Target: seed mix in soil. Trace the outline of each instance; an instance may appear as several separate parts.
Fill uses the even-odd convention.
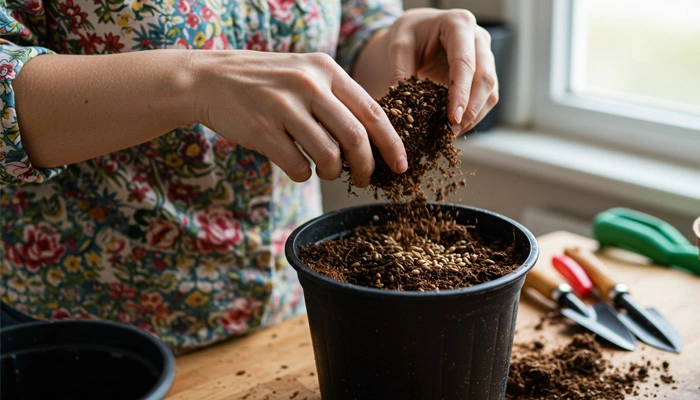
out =
[[[660,371],[661,375],[655,378],[665,384],[670,384],[663,378],[670,377],[670,381],[675,382],[668,372],[669,363],[665,361],[660,365],[654,365],[649,360],[642,364],[630,363],[623,367],[615,366],[606,358],[599,344],[590,333],[575,335],[567,345],[554,349],[547,349],[544,343],[538,340],[523,344],[516,344],[513,349],[507,387],[506,400],[545,400],[554,399],[587,400],[594,399],[617,400],[625,399],[627,395],[655,398],[657,394],[642,391],[639,387],[639,383],[646,382],[651,378],[650,371]],[[654,387],[660,387],[657,382]]]
[[[404,174],[396,174],[384,163],[377,148],[372,147],[376,164],[370,185],[377,199],[380,194],[394,204],[383,218],[377,217],[376,223],[359,227],[343,238],[321,242],[301,249],[298,257],[310,268],[338,281],[375,288],[404,291],[420,291],[453,289],[471,286],[498,278],[511,272],[519,266],[514,258],[512,249],[500,243],[485,243],[473,231],[475,227],[456,224],[454,216],[434,211],[422,187],[423,182],[438,203],[467,183],[465,179],[459,180],[460,152],[453,144],[455,138],[447,118],[447,88],[429,80],[410,78],[392,86],[384,97],[378,100],[403,142],[407,153],[409,168]],[[349,192],[354,191],[350,182]],[[349,170],[345,162],[344,169]]]
[[[455,223],[455,215],[446,215],[441,212],[433,213],[432,206],[419,203],[411,203],[398,208],[400,215],[390,212],[384,217],[376,217],[376,223],[356,228],[347,236],[339,239],[325,241],[300,249],[300,259],[312,269],[338,281],[375,288],[403,291],[420,291],[453,289],[471,286],[495,279],[511,272],[518,267],[512,249],[498,242],[485,245],[471,231],[474,227]]]

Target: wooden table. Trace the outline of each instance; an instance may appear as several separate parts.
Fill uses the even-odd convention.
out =
[[[231,400],[320,399],[310,335],[306,318],[300,317],[279,324],[259,332],[178,358],[176,378],[167,400]],[[615,365],[651,360],[656,366],[666,359],[670,364],[669,371],[678,383],[654,387],[658,373],[651,370],[651,380],[641,386],[640,396],[658,394],[658,398],[677,399],[700,399],[700,278],[677,270],[640,264],[643,260],[630,258],[628,254],[613,250],[605,250],[598,253],[615,275],[627,283],[634,298],[642,305],[655,307],[680,331],[685,347],[680,355],[664,352],[638,342],[640,346],[633,353],[606,347],[607,358]],[[551,324],[545,323],[542,331],[533,329],[548,310],[530,291],[524,291],[520,304],[515,341],[522,342],[544,337],[548,346],[557,346],[568,342],[571,334],[580,330],[563,321]],[[557,275],[550,265],[551,255],[561,253],[566,246],[579,246],[596,250],[597,243],[589,239],[566,232],[556,232],[538,238],[540,249],[540,260],[535,268]]]

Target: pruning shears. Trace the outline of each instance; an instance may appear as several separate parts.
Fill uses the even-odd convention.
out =
[[[593,222],[593,237],[603,246],[617,247],[643,255],[660,265],[679,267],[696,275],[700,275],[700,266],[699,249],[683,236],[678,230],[668,223],[656,217],[637,211],[625,208],[612,208],[597,215]]]

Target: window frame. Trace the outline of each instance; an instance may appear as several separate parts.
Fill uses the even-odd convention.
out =
[[[569,80],[573,26],[572,17],[576,0],[507,0],[507,13],[516,33],[514,80],[514,87],[507,90],[520,98],[509,102],[505,108],[506,120],[517,125],[529,125],[536,130],[645,155],[693,166],[700,166],[700,116],[575,93],[570,90]],[[517,81],[532,78],[532,84]]]

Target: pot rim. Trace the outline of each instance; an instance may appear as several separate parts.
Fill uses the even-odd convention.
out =
[[[530,252],[527,257],[516,270],[499,278],[473,286],[455,289],[435,291],[401,291],[380,289],[351,284],[338,281],[321,274],[306,266],[297,256],[298,245],[296,244],[298,236],[313,225],[336,215],[350,212],[359,209],[382,208],[391,203],[383,202],[349,207],[329,212],[308,221],[295,229],[288,238],[285,244],[285,254],[289,262],[297,272],[315,283],[333,290],[368,297],[400,299],[424,299],[437,298],[444,299],[452,297],[467,297],[495,291],[516,283],[534,266],[538,258],[539,250],[535,237],[529,230],[515,220],[492,211],[481,208],[461,204],[429,202],[428,204],[440,207],[448,207],[468,210],[489,215],[505,221],[523,233],[529,242],[530,246]]]
[[[64,320],[46,320],[22,323],[1,329],[3,336],[12,331],[30,330],[37,326],[50,326],[54,329],[61,329],[61,326],[67,325],[76,326],[101,326],[115,330],[120,329],[126,331],[125,339],[135,335],[145,338],[148,342],[155,346],[163,361],[163,367],[161,372],[149,391],[143,395],[142,400],[150,400],[163,399],[171,388],[175,377],[175,359],[173,354],[163,341],[135,326],[124,323],[120,323],[104,320],[86,320],[66,319]],[[2,358],[15,354],[18,351],[8,351],[5,349],[2,354]],[[20,352],[25,353],[31,350],[23,348]],[[79,347],[81,343],[73,343],[70,345],[75,345]],[[115,346],[115,349],[121,347]]]

